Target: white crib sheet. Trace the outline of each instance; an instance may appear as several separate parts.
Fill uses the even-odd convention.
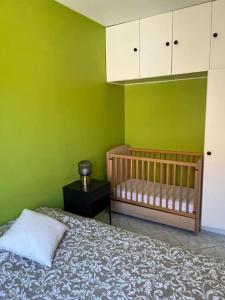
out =
[[[126,181],[127,187],[127,198],[126,195],[125,186],[125,182],[121,183],[122,190],[120,194],[120,184],[116,186],[116,194],[119,199],[121,194],[123,199],[131,200],[141,202],[148,204],[154,205],[154,183],[150,181],[150,182],[144,180],[140,180],[132,179],[132,194],[131,191],[131,181],[130,179]],[[173,210],[173,196],[174,188],[172,185],[168,185],[168,208]],[[155,205],[160,207],[160,183],[155,182]],[[194,189],[189,187],[189,205],[188,212],[193,214],[193,209]],[[182,203],[181,208],[182,212],[186,212],[186,198],[187,188],[182,186]],[[175,210],[179,211],[180,187],[176,186],[175,189]],[[162,203],[161,207],[166,208],[166,197],[167,185],[162,183]],[[138,183],[138,195],[136,195],[136,186]],[[150,190],[150,196],[148,201],[148,190]],[[144,191],[143,196],[142,195],[142,190]],[[143,184],[143,189],[142,187]]]

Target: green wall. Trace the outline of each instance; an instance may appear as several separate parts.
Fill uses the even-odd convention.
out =
[[[3,223],[19,214],[24,207],[33,208],[43,205],[54,207],[62,207],[62,186],[77,178],[76,164],[80,159],[89,159],[93,162],[94,176],[100,178],[105,177],[105,153],[107,149],[118,144],[124,143],[124,91],[122,87],[110,86],[105,83],[105,29],[99,25],[51,0],[0,0],[0,35],[1,39],[0,54],[0,223]]]
[[[125,139],[126,143],[136,147],[150,148],[155,149],[177,150],[190,151],[203,151],[204,137],[206,90],[207,80],[203,78],[204,79],[185,80],[165,82],[160,83],[144,84],[126,86],[125,91]]]
[[[128,86],[124,87],[105,84],[105,29],[99,25],[51,0],[0,0],[0,35],[1,39],[0,54],[0,224],[5,222],[19,214],[24,207],[35,208],[43,205],[53,207],[62,207],[62,186],[78,178],[76,167],[78,160],[89,159],[93,162],[94,177],[105,178],[105,153],[107,149],[125,142],[138,147],[198,151],[203,151],[206,86],[206,79],[189,80]]]

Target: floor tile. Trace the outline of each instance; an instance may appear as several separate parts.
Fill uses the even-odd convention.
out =
[[[223,258],[225,259],[225,236],[205,231],[201,231],[197,236],[192,232],[190,232],[172,227],[163,225],[156,223],[140,219],[125,215],[114,213],[112,213],[112,225],[127,230],[138,233],[143,234],[155,239],[168,243],[173,246],[180,246],[187,249],[194,250],[201,253],[205,255],[213,256]],[[95,217],[98,220],[109,224],[109,217],[107,211],[104,211]]]
[[[155,233],[149,234],[147,235],[149,236],[153,239],[159,240],[166,243],[170,244],[172,246],[177,246],[182,247],[182,244],[175,238],[174,237],[170,232],[163,232],[159,233]]]
[[[223,235],[212,233],[206,231],[202,231],[197,235],[194,234],[194,233],[182,230],[180,230],[173,233],[174,236],[183,246],[184,247],[188,249],[195,250],[207,248],[211,247],[216,246],[221,243],[225,243],[225,236]]]
[[[224,260],[225,260],[225,244],[220,245],[215,247],[202,249],[200,251],[201,254],[208,256],[218,257]]]
[[[107,211],[105,210],[103,211],[96,216],[95,219],[104,223],[107,223],[108,225],[109,221],[109,216]]]
[[[143,234],[148,234],[153,232],[156,233],[174,230],[169,227],[165,225],[152,222],[151,222],[137,218],[125,215],[116,213],[112,213],[112,224],[113,226],[117,226],[127,230],[130,230],[135,232],[139,232]],[[98,216],[97,214],[96,219],[103,222],[108,223],[108,216],[107,211],[103,211]]]

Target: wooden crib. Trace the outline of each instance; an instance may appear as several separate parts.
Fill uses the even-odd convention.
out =
[[[135,148],[125,145],[114,148],[107,153],[107,172],[108,180],[111,185],[111,205],[113,211],[181,228],[198,233],[200,229],[201,209],[202,164],[203,153],[186,152],[151,150]]]

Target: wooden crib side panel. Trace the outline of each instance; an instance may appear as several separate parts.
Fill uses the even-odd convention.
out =
[[[188,222],[194,222],[194,229],[196,233],[198,232],[200,227],[201,205],[201,185],[202,159],[200,158],[197,163],[193,162],[188,162],[160,159],[156,158],[154,159],[146,157],[142,158],[139,156],[132,156],[128,146],[122,146],[113,151],[109,151],[107,154],[107,171],[108,179],[111,184],[112,190],[112,199],[121,202],[146,209],[156,210],[173,215],[179,215],[185,218],[190,218],[193,220]],[[160,206],[156,205],[155,200],[155,186],[156,182],[159,183],[160,189]],[[190,198],[190,188],[194,187],[194,212],[189,212]],[[175,190],[179,185],[180,193],[180,200],[179,210],[175,209],[175,201],[177,201],[175,194]],[[162,191],[161,193],[162,184],[166,184],[166,207],[162,207]],[[173,204],[171,209],[168,207],[169,193],[172,193]],[[136,188],[135,190],[136,196],[133,200],[132,190],[135,179],[136,181]],[[130,194],[130,199],[127,199],[128,186],[127,185],[127,179],[129,182],[131,191]],[[143,187],[143,181],[149,182],[148,183],[147,193]],[[154,195],[154,203],[150,205],[150,195]],[[192,185],[192,172],[195,173],[195,179]],[[147,194],[147,202],[144,203],[144,193]],[[152,181],[153,187],[150,189],[149,181]],[[186,212],[183,211],[182,204],[186,207]],[[184,186],[186,189],[186,193],[182,192]],[[122,148],[123,153],[120,152]],[[185,204],[181,202],[186,201]],[[181,197],[186,197],[185,199]]]
[[[162,201],[166,196],[166,206],[164,210],[177,213],[191,215],[192,213],[189,208],[190,202],[189,200],[190,196],[190,179],[191,171],[194,171],[197,165],[193,163],[186,163],[144,158],[114,154],[111,157],[111,167],[113,180],[111,180],[114,191],[114,198],[118,198],[122,201],[128,200],[137,205],[143,204],[145,194],[145,204],[150,207],[158,209],[162,208]],[[129,199],[127,199],[127,179],[130,185],[129,190],[130,194]],[[175,204],[175,203],[179,194],[179,210]],[[156,192],[160,202],[156,204]],[[153,197],[153,203],[150,203],[150,196]],[[169,197],[173,203],[169,205]],[[124,196],[124,184],[125,186],[125,192],[126,196]],[[132,197],[135,192],[135,199]],[[186,192],[184,192],[183,188],[186,188]],[[171,194],[173,194],[172,200],[171,198]],[[123,196],[122,193],[122,188],[123,190]],[[147,195],[147,201],[146,198],[146,193]]]

